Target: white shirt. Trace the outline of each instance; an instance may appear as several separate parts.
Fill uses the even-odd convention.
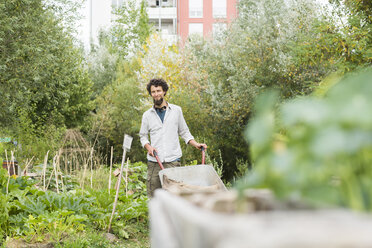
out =
[[[186,143],[195,138],[191,134],[187,125],[184,119],[181,107],[173,104],[168,104],[164,118],[164,122],[163,123],[153,107],[143,114],[141,128],[139,134],[141,143],[143,147],[148,143],[156,149],[158,153],[158,156],[161,162],[171,162],[182,157],[182,152],[179,141],[179,136],[181,136]],[[146,158],[150,161],[156,162],[156,159],[148,154]],[[150,135],[151,144],[149,141],[148,134]]]

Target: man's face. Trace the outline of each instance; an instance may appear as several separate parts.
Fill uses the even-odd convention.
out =
[[[161,86],[156,86],[152,85],[150,89],[151,91],[151,95],[153,99],[155,105],[160,106],[163,102],[164,97],[166,92],[164,91],[163,90]]]

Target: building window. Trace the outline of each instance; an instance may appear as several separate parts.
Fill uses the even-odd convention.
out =
[[[158,6],[158,1],[156,0],[148,0],[148,6],[150,7],[154,7]]]
[[[225,30],[226,32],[227,26],[227,24],[225,23],[213,23],[212,30],[214,39],[215,38],[216,38],[221,35],[222,35]]]
[[[159,7],[160,6],[165,7],[169,6],[168,0],[155,0],[153,1],[157,4],[154,6],[158,6]]]
[[[189,0],[189,17],[192,18],[202,18],[203,16],[203,0]]]
[[[169,0],[162,0],[162,6],[166,7],[170,6],[170,2],[167,1]]]
[[[189,23],[189,35],[195,34],[203,36],[203,24],[201,23]]]
[[[226,5],[227,0],[213,0],[213,17],[216,18],[226,18],[227,14],[227,9]]]

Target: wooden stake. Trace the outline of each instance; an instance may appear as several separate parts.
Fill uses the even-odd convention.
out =
[[[126,198],[128,194],[127,195],[128,191],[128,171],[129,161],[129,157],[127,160],[126,168],[126,172],[125,175],[126,173],[125,180],[126,194]]]
[[[11,151],[11,162],[13,170],[13,172],[16,176],[18,173],[17,174],[15,170],[14,159],[15,159],[14,156],[14,151]]]
[[[91,184],[91,188],[93,188],[93,181],[92,183],[93,179],[93,162],[92,158],[93,154],[93,146],[91,149],[90,157],[91,171],[91,175],[90,180]]]
[[[57,169],[59,173],[61,178],[62,190],[65,191],[65,189],[63,179],[63,175],[62,171],[60,167],[60,157],[62,153],[62,151],[60,148],[59,151],[57,159],[57,164],[56,162]]]
[[[47,164],[49,151],[48,149],[46,156],[45,154],[43,169],[43,176],[42,174],[43,180],[43,190],[46,191],[45,179]]]
[[[84,191],[84,186],[85,176],[87,168],[87,164],[85,160],[83,174],[81,182],[81,186],[83,191]]]
[[[59,193],[58,180],[57,170],[56,161],[56,157],[58,156],[57,153],[53,159],[53,164],[55,175],[56,185],[57,193]]]
[[[111,225],[113,217],[114,216],[117,203],[119,194],[121,180],[122,176],[120,175],[118,179],[118,186],[116,190],[116,194],[114,203],[112,213],[110,219],[108,228],[108,232],[112,231],[111,230]],[[125,159],[126,154],[126,150],[124,147],[123,152],[122,161],[121,166],[121,171],[120,169],[121,173],[123,170]]]
[[[54,169],[54,167],[50,175],[47,186],[46,185],[46,190],[47,190],[50,184],[51,180],[52,176],[53,178]]]
[[[6,189],[6,194],[8,194],[8,190],[10,181],[10,166],[8,162],[9,162],[8,159],[7,154],[7,150],[5,150],[6,159],[7,163],[8,175],[8,179]]]
[[[28,167],[31,163],[34,157],[34,156],[29,160],[31,161],[26,161],[26,165],[23,171],[23,175],[27,175],[27,169]]]
[[[112,169],[113,151],[113,146],[111,146],[111,152],[110,163],[110,167],[109,180],[108,189],[110,195],[111,185]]]

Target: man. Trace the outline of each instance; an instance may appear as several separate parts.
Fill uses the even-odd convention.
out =
[[[151,79],[147,86],[147,90],[152,98],[155,105],[143,114],[141,127],[139,135],[142,146],[148,151],[147,160],[148,158],[147,187],[147,196],[152,197],[156,188],[161,188],[161,183],[158,175],[160,168],[154,155],[154,150],[156,152],[165,169],[166,168],[181,166],[181,159],[182,153],[179,141],[179,136],[181,136],[186,143],[191,145],[198,149],[207,148],[207,144],[200,144],[194,140],[183,117],[182,109],[176,105],[167,103],[164,98],[168,90],[168,84],[162,79]],[[150,134],[151,144],[148,139],[148,134]]]

